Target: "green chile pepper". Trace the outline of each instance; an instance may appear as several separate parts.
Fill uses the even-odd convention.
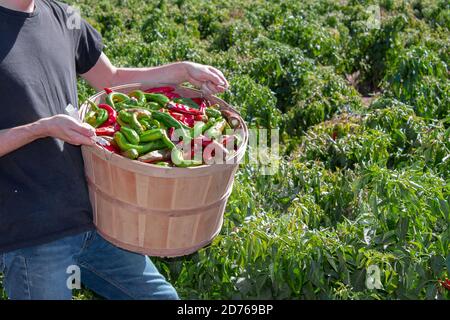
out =
[[[164,167],[170,167],[169,163],[167,162],[158,162],[156,163],[153,164],[159,166]]]
[[[224,130],[226,126],[227,122],[224,118],[223,120],[217,122],[205,132],[205,135],[208,137],[212,139],[216,139],[221,135]]]
[[[120,150],[125,151],[132,149],[136,149],[140,156],[141,155],[142,155],[152,151],[159,150],[167,147],[164,141],[160,140],[152,141],[145,144],[135,145],[132,144],[128,142],[123,134],[119,131],[120,132],[116,132],[114,136],[114,140],[120,149]]]
[[[141,135],[140,136],[140,141],[144,142],[148,142],[157,140],[162,138],[164,133],[164,130],[162,129],[154,129],[146,131]]]
[[[120,131],[131,144],[139,144],[140,140],[140,138],[136,131],[130,128],[126,127],[121,127]]]
[[[197,166],[202,165],[202,161],[196,160],[185,160],[183,157],[183,152],[179,149],[175,147],[176,148],[172,149],[171,158],[175,166],[184,168],[187,167]]]
[[[137,112],[133,112],[132,115],[131,121],[130,123],[132,128],[140,135],[144,132],[145,129],[139,121],[139,113]]]
[[[86,116],[84,120],[93,127],[96,128],[106,122],[109,116],[108,112],[104,109],[98,108],[98,106],[94,103],[88,99],[88,103],[91,105],[92,109]]]
[[[128,94],[128,96],[136,99],[139,105],[142,105],[146,103],[146,97],[143,91],[139,90],[134,90]]]
[[[199,121],[194,124],[193,133],[193,137],[194,139],[200,136],[204,131],[204,129],[206,125],[207,124],[202,121]]]
[[[106,98],[106,103],[112,107],[117,110],[119,110],[124,107],[124,103],[126,102],[130,102],[131,98],[127,95],[119,92],[111,92]],[[118,104],[120,103],[121,105]]]
[[[127,123],[126,123],[118,117],[117,116],[116,122],[122,127],[129,127],[131,126]]]
[[[145,93],[145,97],[148,102],[155,102],[162,107],[163,107],[169,103],[170,101],[170,99],[166,96],[162,94],[156,93]]]
[[[132,117],[131,113],[130,113],[125,110],[120,110],[118,114],[118,118],[121,118],[119,119],[126,123],[130,123],[132,119]]]
[[[149,102],[144,106],[148,109],[153,110],[159,110],[161,107],[158,103],[154,102]]]
[[[138,120],[144,128],[144,131],[149,130],[152,128],[152,124],[150,119],[146,118],[142,118],[138,119]]]
[[[218,118],[222,116],[221,112],[219,110],[209,107],[205,109],[205,112],[208,117],[211,117]]]
[[[209,129],[215,124],[217,120],[214,118],[209,118],[208,121],[202,129],[202,133],[204,133]]]
[[[177,120],[175,119],[168,113],[156,111],[153,111],[152,114],[153,118],[165,125],[168,128],[174,127],[176,129],[181,129],[190,130],[191,128],[183,124]]]
[[[129,150],[122,152],[121,155],[130,159],[135,160],[139,157],[139,152],[135,149],[129,149]]]

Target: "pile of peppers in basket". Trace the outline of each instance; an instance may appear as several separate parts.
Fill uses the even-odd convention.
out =
[[[184,98],[175,92],[175,88],[171,87],[150,88],[145,91],[135,90],[126,94],[104,88],[107,95],[104,103],[98,105],[88,100],[90,107],[83,120],[96,128],[96,135],[105,139],[109,143],[103,148],[133,160],[164,166],[190,167],[205,164],[218,163],[218,158],[222,161],[226,161],[234,155],[242,143],[241,126],[239,119],[232,113],[228,111],[220,111],[217,105],[212,105],[203,98]]]

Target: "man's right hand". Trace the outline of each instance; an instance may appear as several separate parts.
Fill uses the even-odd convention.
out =
[[[68,143],[75,145],[93,145],[96,143],[91,139],[95,134],[95,129],[90,125],[85,123],[81,123],[69,116],[61,114],[39,120],[38,123],[42,130],[41,136],[44,137],[48,136],[60,139]]]

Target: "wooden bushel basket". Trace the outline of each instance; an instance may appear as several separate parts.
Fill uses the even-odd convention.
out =
[[[187,168],[163,167],[131,160],[110,152],[97,145],[92,147],[82,146],[85,169],[94,216],[94,222],[100,234],[116,246],[135,252],[152,256],[171,257],[186,255],[193,253],[211,242],[221,229],[225,207],[232,190],[235,172],[244,156],[248,141],[248,128],[238,113],[225,102],[215,97],[207,97],[210,102],[236,114],[241,121],[244,132],[244,142],[235,156],[232,164],[216,164]],[[184,97],[198,97],[202,94],[197,90],[180,87],[175,91]],[[126,93],[136,89],[148,89],[139,84],[134,84],[111,88],[115,91]],[[106,94],[102,92],[93,96],[89,99],[96,103],[103,102]],[[80,109],[82,120],[90,106],[83,104]]]

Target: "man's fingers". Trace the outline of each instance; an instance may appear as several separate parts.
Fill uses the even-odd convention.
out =
[[[216,85],[220,85],[225,86],[226,84],[226,82],[222,80],[220,76],[211,70],[211,68],[207,68],[207,72],[204,73],[205,79],[206,77],[205,81],[209,81]]]
[[[91,137],[95,135],[95,129],[90,125],[86,123],[81,123],[75,126],[74,126],[73,130],[78,133],[86,137]]]
[[[221,83],[217,84],[218,85],[225,88],[226,90],[229,86],[229,84],[226,78],[223,73],[219,70],[213,67],[209,67],[209,70],[213,73],[217,75],[222,81],[222,85]]]
[[[201,88],[203,83],[202,82],[197,80],[192,77],[189,77],[188,81],[196,87],[200,89]]]
[[[221,91],[220,86],[215,85],[212,83],[211,82],[207,82],[206,85],[207,89],[209,89],[209,91],[213,94],[217,93],[222,92],[222,89]]]
[[[212,95],[217,92],[216,91],[214,88],[214,85],[210,82],[204,82],[201,87],[201,91],[206,95]]]

